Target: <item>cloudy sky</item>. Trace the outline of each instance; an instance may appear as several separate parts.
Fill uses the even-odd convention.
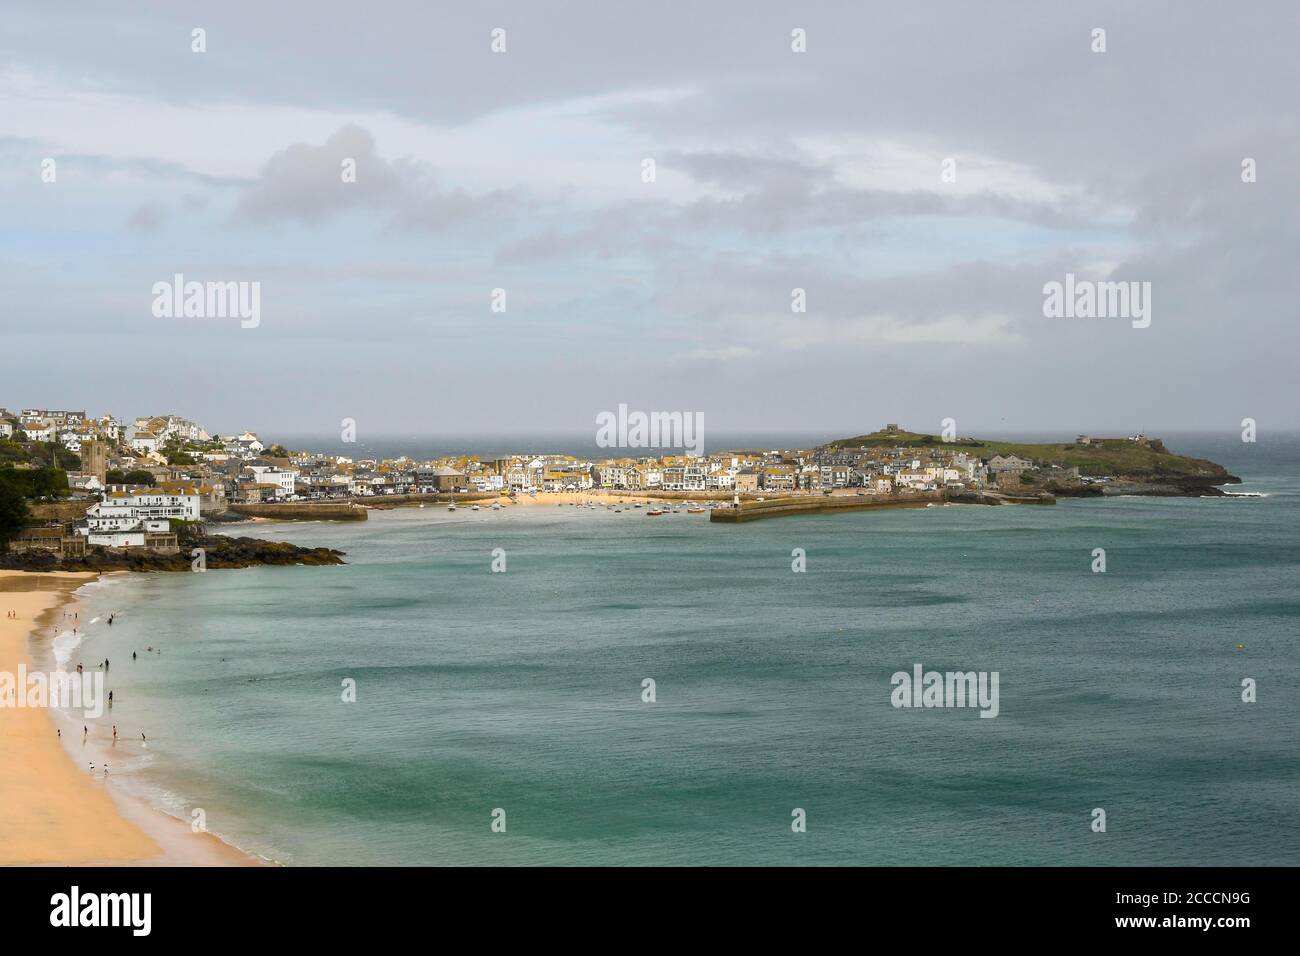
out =
[[[1296,372],[1300,258],[1300,7],[1291,2],[863,3],[690,2],[317,3],[7,3],[0,51],[0,405],[72,407],[127,416],[175,411],[220,430],[329,434],[351,416],[362,433],[583,433],[606,408],[700,411],[712,432],[858,432],[892,420],[934,432],[950,416],[964,435],[982,430],[1233,429],[1248,415],[1265,428],[1300,428]],[[1044,317],[1043,285],[1066,276],[1151,283],[1152,322]],[[260,282],[261,322],[154,316],[152,286],[179,273],[190,280]],[[1257,182],[1242,182],[1243,159],[1256,160]],[[506,311],[491,310],[493,289],[506,290]],[[805,289],[806,312],[792,311],[793,289]],[[792,51],[793,30],[806,31],[806,53]],[[193,52],[193,29],[205,30],[206,52]],[[343,161],[355,160],[356,182],[342,182]]]

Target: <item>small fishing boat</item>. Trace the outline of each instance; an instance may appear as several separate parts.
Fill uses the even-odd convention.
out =
[[[707,510],[703,507],[695,507],[687,508],[686,510],[688,514],[694,514],[703,513]]]
[[[653,509],[647,511],[646,514],[648,516],[662,516],[665,512],[661,510]]]
[[[494,502],[491,506],[492,510],[501,510],[502,505],[498,502]]]
[[[448,511],[453,512],[457,510],[455,503],[453,502],[448,505]]]
[[[471,510],[476,512],[480,510],[480,506],[477,504],[473,504]]]

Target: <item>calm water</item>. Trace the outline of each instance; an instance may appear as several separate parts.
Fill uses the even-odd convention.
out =
[[[711,525],[705,515],[646,516],[552,507],[476,513],[432,508],[373,513],[367,524],[262,525],[236,532],[345,549],[349,566],[132,576],[88,591],[92,614],[121,611],[112,630],[96,624],[78,659],[112,658],[113,716],[126,738],[150,735],[129,776],[178,814],[202,806],[211,828],[241,846],[293,864],[799,864],[1300,864],[1300,667],[1295,650],[1300,612],[1300,439],[1238,441],[1181,435],[1171,447],[1224,462],[1266,498],[1069,501],[1055,507],[962,507],[790,518],[739,526]],[[974,710],[894,710],[889,675],[919,662],[928,668],[999,671],[1001,716],[980,720]],[[1091,808],[1107,809],[1108,833],[1089,832]],[[1241,703],[1241,678],[1258,680],[1259,703]],[[489,573],[492,548],[506,549],[508,572]],[[1107,549],[1108,573],[1090,573],[1094,547]],[[791,549],[807,550],[808,573],[791,573]],[[793,807],[807,810],[808,833],[790,832]],[[507,833],[490,833],[491,811],[506,809]],[[340,702],[343,679],[357,681],[357,703]],[[657,702],[640,701],[644,677],[657,681]]]

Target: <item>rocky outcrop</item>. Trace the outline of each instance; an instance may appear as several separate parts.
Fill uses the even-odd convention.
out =
[[[1060,497],[1102,497],[1128,495],[1136,496],[1185,497],[1221,496],[1229,494],[1218,486],[1226,484],[1239,484],[1241,479],[1224,471],[1202,475],[1135,475],[1119,476],[1104,483],[1061,486],[1049,486],[1048,490]]]
[[[51,551],[33,551],[0,555],[0,569],[32,571],[193,571],[191,549],[203,548],[206,569],[231,569],[258,566],[320,566],[344,564],[344,552],[327,548],[306,548],[288,543],[243,537],[216,536],[196,538],[178,554],[165,554],[141,548],[129,549],[88,548],[85,557],[68,558]]]

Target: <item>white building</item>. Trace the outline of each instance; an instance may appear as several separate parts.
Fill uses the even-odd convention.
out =
[[[95,503],[86,512],[86,527],[77,530],[88,538],[88,544],[119,548],[145,546],[149,536],[169,533],[171,519],[191,521],[198,520],[200,515],[200,498],[198,494],[161,492],[145,488],[109,492],[102,501]]]
[[[104,500],[96,503],[87,510],[87,528],[92,533],[97,532],[135,530],[146,521],[174,519],[196,522],[200,517],[200,494],[161,492],[146,488],[137,488],[126,491],[111,491],[106,494]]]
[[[287,469],[282,469],[272,466],[259,466],[249,466],[248,470],[252,472],[260,483],[273,484],[278,485],[277,497],[286,498],[295,495],[296,482],[300,474],[299,470]]]
[[[166,520],[150,520],[140,521],[132,530],[115,530],[91,531],[88,536],[88,544],[115,548],[142,547],[146,545],[146,535],[165,534],[170,531],[170,523]]]
[[[159,443],[158,436],[148,432],[141,432],[131,436],[129,440],[129,444],[133,451],[143,454],[152,454],[158,451]]]
[[[103,490],[103,486],[96,475],[83,473],[67,472],[68,485],[72,490],[96,493]]]

